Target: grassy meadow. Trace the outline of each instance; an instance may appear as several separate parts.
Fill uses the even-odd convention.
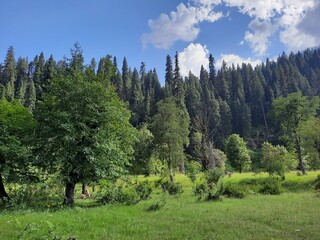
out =
[[[198,201],[192,191],[192,184],[185,175],[176,175],[176,182],[180,182],[183,186],[183,194],[171,196],[162,194],[161,189],[154,190],[150,199],[131,206],[117,205],[94,206],[94,199],[77,199],[77,204],[73,209],[47,210],[10,210],[0,212],[0,239],[6,240],[13,239],[320,239],[320,198],[313,189],[315,180],[320,171],[310,172],[305,176],[297,176],[295,172],[288,173],[285,180],[282,184],[284,191],[281,195],[260,195],[254,190],[263,179],[268,178],[267,174],[255,174],[251,173],[237,174],[225,178],[225,185],[233,184],[252,189],[244,199],[223,198],[223,200],[218,202]],[[157,211],[146,211],[151,205],[160,202],[165,203],[163,207]],[[147,179],[154,182],[158,177],[152,176]],[[146,180],[141,175],[137,180]]]

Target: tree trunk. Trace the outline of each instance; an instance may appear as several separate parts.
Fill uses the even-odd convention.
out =
[[[174,177],[173,173],[172,164],[169,164],[170,178],[171,183],[175,182],[174,181]]]
[[[84,194],[87,198],[91,196],[89,191],[88,186],[86,183],[82,183],[82,194]]]
[[[0,196],[1,200],[5,203],[8,203],[10,200],[10,198],[5,189],[4,184],[2,179],[2,175],[0,173]]]
[[[83,183],[82,184],[82,194],[87,194],[87,190],[88,192],[87,188],[87,184]]]
[[[73,207],[74,205],[74,197],[75,187],[75,183],[74,183],[68,182],[70,183],[66,183],[65,196],[65,198],[63,204],[68,206]]]
[[[181,173],[185,173],[185,161],[183,160],[180,165],[179,168],[179,172]]]
[[[297,152],[298,158],[298,169],[303,173],[301,174],[306,175],[306,171],[303,164],[302,153],[301,148],[300,141],[299,137],[296,136],[296,145],[295,147]]]

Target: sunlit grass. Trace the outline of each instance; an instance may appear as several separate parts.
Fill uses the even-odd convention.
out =
[[[40,212],[24,211],[3,212],[0,216],[0,239],[67,239],[71,237],[78,239],[319,239],[320,213],[320,198],[316,197],[312,185],[320,171],[310,172],[305,176],[298,176],[293,172],[286,175],[286,180],[283,185],[289,187],[286,192],[278,196],[266,196],[258,194],[249,195],[244,199],[229,199],[225,198],[220,202],[197,201],[192,192],[192,184],[186,176],[181,174],[176,174],[176,181],[184,185],[184,192],[178,196],[165,196],[166,202],[165,206],[158,211],[152,212],[145,211],[150,205],[162,199],[163,195],[160,190],[154,192],[151,199],[133,206],[111,205],[92,207],[88,207],[91,200],[77,200],[77,206],[73,209],[63,209],[53,212],[49,210]],[[252,181],[254,182],[267,177],[267,174],[258,174],[247,173],[243,174],[235,174],[225,179],[225,183],[242,184]],[[139,176],[138,180],[156,181],[160,176],[145,177]]]

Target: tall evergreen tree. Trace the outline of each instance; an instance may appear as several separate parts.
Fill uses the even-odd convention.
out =
[[[211,91],[213,91],[213,88],[215,84],[216,74],[215,64],[215,60],[213,56],[212,55],[211,53],[209,56],[209,79]]]
[[[33,81],[35,85],[36,89],[36,94],[37,100],[40,99],[42,99],[43,91],[42,86],[44,69],[45,61],[43,52],[41,52],[40,56],[36,56],[34,60],[34,67]]]
[[[16,67],[17,76],[15,84],[15,98],[19,100],[22,104],[23,101],[26,89],[26,87],[28,79],[28,65],[27,60],[23,58],[19,58],[17,62],[17,69]]]
[[[175,59],[175,63],[174,76],[172,88],[172,95],[176,97],[178,101],[183,102],[184,102],[185,94],[184,83],[182,78],[180,74],[179,60],[179,56],[177,52],[176,51]]]
[[[42,81],[41,83],[41,87],[43,91],[43,93],[45,93],[49,91],[52,79],[54,78],[57,73],[56,68],[56,64],[54,59],[52,55],[51,54],[49,58],[45,63],[44,68]]]
[[[172,96],[172,91],[174,87],[173,88],[174,82],[173,84],[174,79],[173,70],[172,61],[170,55],[167,55],[166,59],[166,63],[165,80],[165,93],[166,97]]]
[[[221,69],[218,72],[214,87],[216,97],[220,97],[221,99],[226,101],[229,103],[230,103],[229,86],[230,79],[229,72],[227,69],[225,61],[224,62],[223,60]]]
[[[132,87],[131,91],[129,105],[130,103],[130,110],[132,111],[131,122],[133,126],[137,126],[142,122],[143,116],[143,96],[141,86],[141,82],[139,78],[139,74],[136,68],[134,68],[132,80]]]
[[[125,101],[129,101],[130,97],[131,85],[130,70],[125,56],[123,60],[122,73],[123,88],[122,91],[122,99]]]
[[[79,42],[77,42],[72,46],[74,47],[70,49],[71,55],[70,63],[69,64],[72,71],[78,71],[83,72],[84,70],[84,62],[83,51],[81,47]]]
[[[3,82],[2,80],[5,90],[5,95],[8,101],[13,101],[14,99],[14,90],[16,78],[16,63],[14,54],[14,50],[12,46],[8,48],[7,54],[5,59],[4,66],[2,75],[3,77]]]

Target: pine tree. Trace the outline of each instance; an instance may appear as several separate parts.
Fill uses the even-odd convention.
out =
[[[229,72],[227,69],[225,61],[223,61],[221,69],[218,72],[214,87],[215,92],[215,96],[218,98],[219,97],[223,100],[227,101],[229,104],[230,100],[229,89],[229,85],[230,79]]]
[[[43,92],[42,85],[43,79],[44,67],[45,61],[43,52],[42,54],[41,52],[40,56],[36,56],[34,60],[35,67],[33,77],[33,81],[35,85],[36,89],[36,94],[37,100],[40,99],[42,99]]]
[[[172,94],[178,101],[183,102],[184,102],[185,95],[184,84],[183,80],[180,74],[179,59],[178,53],[176,51],[175,59],[175,63],[174,76],[172,88]]]
[[[43,77],[42,79],[41,86],[43,93],[45,93],[49,91],[52,79],[54,78],[57,73],[56,68],[56,64],[54,59],[52,55],[51,54],[49,58],[46,62],[44,66]]]
[[[212,55],[211,53],[209,56],[209,79],[211,91],[213,91],[213,88],[215,84],[216,76],[216,71],[215,67],[214,63],[215,65],[215,60],[213,56]]]
[[[16,74],[16,64],[14,55],[14,51],[13,47],[9,47],[5,60],[3,71],[3,83],[5,90],[5,95],[8,101],[10,102],[14,100],[14,95],[15,91],[14,86],[15,88]]]
[[[137,126],[141,123],[143,116],[143,101],[144,101],[142,92],[141,87],[141,82],[139,78],[139,74],[136,68],[134,68],[132,80],[132,87],[130,97],[130,102],[129,100],[130,106],[130,110],[132,111],[131,122],[133,126]]]
[[[128,65],[126,58],[125,56],[123,60],[122,73],[123,88],[122,91],[122,99],[125,101],[129,101],[130,97],[131,85],[130,73]]]
[[[23,101],[26,89],[27,82],[28,78],[28,65],[27,60],[23,58],[19,58],[17,62],[17,66],[16,70],[17,74],[17,78],[15,84],[15,98],[19,100],[20,104]]]
[[[30,111],[34,110],[36,101],[36,90],[35,85],[33,81],[34,67],[34,62],[30,62],[28,66],[28,78],[26,86],[26,89],[24,97],[23,105],[27,107]]]
[[[79,42],[76,42],[73,46],[73,47],[74,48],[70,49],[71,57],[69,65],[71,70],[74,71],[78,71],[83,72],[84,70],[84,62],[83,51],[81,47]]]
[[[171,57],[168,55],[167,54],[166,60],[166,64],[165,81],[165,93],[166,97],[172,96],[173,84],[174,84],[173,81],[174,81],[173,70]]]

